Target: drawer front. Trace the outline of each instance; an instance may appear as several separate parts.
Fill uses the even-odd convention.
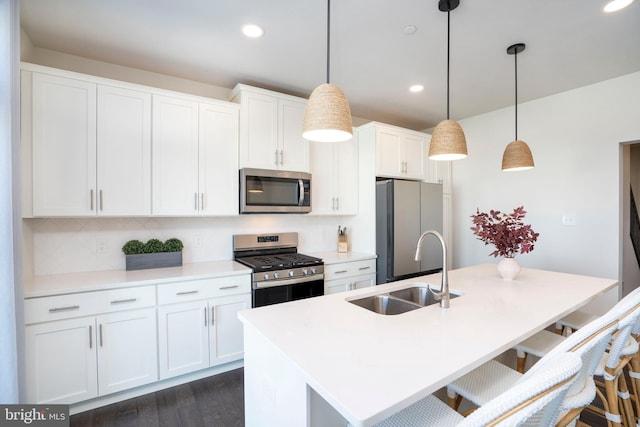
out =
[[[158,285],[158,303],[159,305],[206,299],[221,296],[251,292],[251,275],[244,275],[186,281]]]
[[[364,260],[331,264],[325,265],[325,280],[332,280],[364,274],[375,273],[376,269],[376,259],[367,259],[369,260]]]
[[[25,299],[25,323],[29,324],[98,314],[152,306],[155,306],[155,286],[150,286],[142,287],[128,288],[63,295],[29,299]]]

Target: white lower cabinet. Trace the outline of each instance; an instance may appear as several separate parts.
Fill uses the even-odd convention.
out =
[[[27,401],[35,403],[69,404],[157,381],[157,349],[155,308],[136,309],[96,316],[59,320],[26,326]]]
[[[161,379],[169,378],[243,358],[243,334],[242,325],[237,316],[238,312],[251,307],[250,278],[247,274],[229,283],[229,279],[219,279],[199,280],[171,285],[161,291],[159,297],[160,303],[184,300],[184,302],[158,306],[159,354],[159,374]],[[213,298],[199,299],[213,294],[221,295]]]
[[[376,265],[375,258],[358,260],[325,264],[325,294],[330,294],[368,287],[375,286],[376,278]]]

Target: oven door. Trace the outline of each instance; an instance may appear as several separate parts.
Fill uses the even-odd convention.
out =
[[[291,284],[286,284],[274,286],[253,288],[252,292],[252,307],[258,307],[307,298],[324,295],[324,275],[320,275],[312,280]]]
[[[311,174],[300,172],[279,171],[247,168],[242,168],[240,172],[240,213],[244,214],[251,213],[307,213],[311,211]]]

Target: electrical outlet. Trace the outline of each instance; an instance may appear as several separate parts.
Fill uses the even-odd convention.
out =
[[[196,236],[194,240],[194,246],[197,248],[201,248],[203,245],[203,238],[200,236]]]
[[[102,239],[97,239],[96,242],[96,253],[99,254],[107,254],[108,252],[108,248],[106,240]]]
[[[576,215],[574,214],[564,214],[562,217],[562,225],[569,226],[575,226],[576,224]]]

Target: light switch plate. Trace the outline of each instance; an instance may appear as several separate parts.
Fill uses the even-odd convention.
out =
[[[569,226],[575,226],[576,224],[576,215],[574,214],[564,214],[562,217],[562,225]]]

